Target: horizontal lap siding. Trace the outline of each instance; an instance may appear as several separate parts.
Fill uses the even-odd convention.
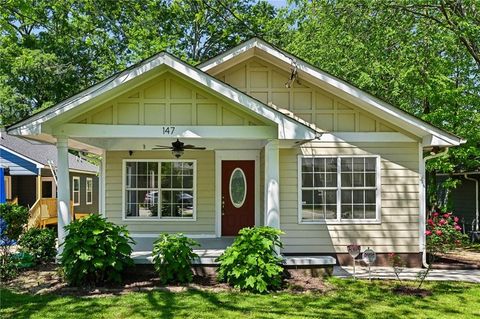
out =
[[[142,221],[138,221],[132,220],[122,221],[122,162],[124,158],[129,160],[136,159],[166,159],[171,160],[172,156],[170,152],[134,152],[131,157],[127,152],[113,152],[107,152],[106,175],[106,200],[105,205],[107,218],[111,221],[121,225],[126,225],[131,233],[152,233],[156,234],[162,232],[182,232],[188,234],[215,234],[215,202],[214,198],[215,172],[215,157],[213,151],[187,151],[182,157],[182,159],[192,159],[197,161],[196,209],[197,221],[166,221],[162,220]]]
[[[284,244],[284,253],[345,253],[348,243],[356,243],[364,247],[370,247],[379,252],[392,252],[413,253],[419,251],[419,200],[418,143],[330,143],[317,142],[302,146],[300,149],[282,149],[280,155],[280,190],[281,212],[281,227],[285,234],[282,239]],[[313,154],[320,156],[353,155],[381,155],[381,180],[382,184],[381,195],[381,224],[344,224],[338,225],[298,224],[298,182],[297,161],[300,154],[308,155]]]

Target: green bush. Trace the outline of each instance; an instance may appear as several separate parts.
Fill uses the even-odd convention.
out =
[[[21,236],[18,242],[20,247],[20,251],[27,253],[33,256],[36,263],[44,263],[49,262],[53,260],[56,254],[56,235],[53,229],[47,229],[31,228]]]
[[[73,222],[64,228],[69,232],[64,241],[63,253],[61,255],[61,262],[66,279],[69,284],[74,285],[82,286],[107,282],[121,282],[123,270],[134,263],[131,257],[133,240],[124,226],[118,226],[95,214],[89,216]]]
[[[1,282],[10,280],[11,279],[15,278],[18,274],[18,266],[16,261],[13,256],[13,254],[2,254],[0,257],[0,280]]]
[[[18,272],[18,264],[13,255],[11,250],[11,246],[16,244],[17,241],[25,229],[25,227],[28,222],[29,212],[27,208],[14,204],[3,203],[5,204],[0,204],[0,278],[2,281],[11,279],[17,276]]]
[[[220,263],[218,274],[219,279],[228,283],[236,288],[262,293],[270,290],[274,290],[280,288],[282,283],[282,258],[277,255],[274,247],[283,247],[279,237],[282,233],[280,230],[269,227],[256,227],[254,228],[244,228],[240,230],[239,235],[231,246],[217,259]]]
[[[6,224],[6,229],[4,229],[1,235],[6,237],[11,240],[15,241],[19,239],[25,228],[28,222],[29,214],[28,208],[14,204],[4,203],[0,205],[0,217]]]
[[[193,247],[200,245],[195,241],[186,237],[182,234],[161,234],[159,238],[154,242],[153,251],[153,259],[155,268],[160,277],[160,281],[164,284],[173,282],[182,283],[187,283],[192,281],[193,275],[191,268],[192,259],[198,256],[193,251]]]

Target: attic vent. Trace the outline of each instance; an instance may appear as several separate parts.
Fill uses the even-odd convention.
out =
[[[286,88],[291,88],[291,85],[292,87],[294,81],[298,81],[297,63],[295,59],[291,59],[291,73],[289,78],[285,85]]]

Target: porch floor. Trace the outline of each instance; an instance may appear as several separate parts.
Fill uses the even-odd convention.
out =
[[[225,249],[233,243],[235,237],[223,237],[219,238],[207,238],[195,239],[201,246],[193,250],[199,257],[192,261],[194,265],[214,266],[219,264],[215,261],[225,250]],[[335,258],[328,256],[283,256],[285,265],[289,267],[296,267],[329,266],[337,264]],[[149,264],[153,263],[152,252],[153,243],[155,239],[147,237],[149,238],[135,238],[136,242],[132,256],[133,259],[136,264]]]

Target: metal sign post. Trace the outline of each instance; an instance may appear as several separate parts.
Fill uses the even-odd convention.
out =
[[[356,279],[356,267],[355,258],[359,255],[361,250],[361,245],[351,244],[346,246],[348,247],[347,248],[348,252],[352,258],[353,262],[353,278]]]
[[[376,259],[376,255],[375,251],[369,248],[369,247],[363,252],[362,257],[363,260],[368,266],[369,279],[371,282],[371,264],[373,264],[374,263]]]

